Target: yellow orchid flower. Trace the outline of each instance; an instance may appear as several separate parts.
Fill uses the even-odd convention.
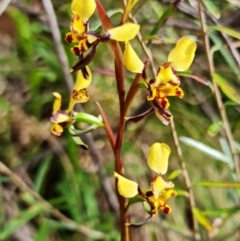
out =
[[[118,190],[121,195],[127,198],[131,198],[137,195],[137,194],[148,204],[150,208],[149,212],[152,217],[156,216],[159,210],[161,210],[167,214],[171,212],[171,207],[165,203],[169,198],[177,195],[176,191],[172,190],[174,184],[168,180],[164,179],[163,174],[165,174],[167,170],[168,166],[168,159],[171,151],[169,146],[164,143],[155,143],[149,148],[148,159],[148,165],[153,171],[158,174],[152,179],[150,187],[146,192],[142,191],[136,182],[130,180],[122,176],[115,172],[114,175],[118,180],[117,185]]]
[[[169,54],[168,58],[168,62],[160,66],[154,79],[148,80],[146,77],[144,63],[141,61],[129,42],[125,42],[124,61],[125,65],[128,70],[134,73],[142,73],[145,82],[149,91],[149,96],[146,98],[150,101],[153,101],[153,104],[159,111],[161,108],[162,112],[170,106],[167,96],[176,96],[180,98],[184,96],[183,90],[179,87],[180,83],[180,79],[175,71],[186,71],[190,66],[194,58],[196,49],[196,43],[188,37],[183,37],[179,39],[175,47]]]
[[[51,118],[51,122],[53,122],[53,124],[51,128],[51,132],[55,135],[59,136],[63,133],[64,127],[65,127],[70,124],[74,121],[73,113],[73,109],[76,103],[83,103],[87,102],[89,98],[87,88],[91,82],[92,78],[92,75],[90,70],[87,65],[84,70],[82,70],[78,71],[77,75],[77,79],[73,90],[70,98],[69,105],[67,110],[61,110],[62,98],[60,94],[56,92],[53,92],[54,97],[55,95],[55,100],[53,106],[53,110]]]
[[[168,57],[168,62],[160,66],[158,70],[155,78],[153,82],[147,84],[151,96],[148,96],[148,100],[156,99],[158,103],[162,106],[163,109],[167,109],[170,105],[167,96],[177,96],[181,99],[184,95],[183,90],[179,87],[180,83],[180,78],[177,76],[176,71],[186,71],[191,65],[195,55],[196,47],[196,43],[188,37],[183,37],[179,39],[174,49],[170,53]]]
[[[89,31],[89,25],[88,21],[94,12],[96,8],[96,5],[95,0],[73,0],[71,7],[72,13],[72,19],[70,27],[71,32],[67,32],[65,39],[67,43],[75,43],[79,44],[77,45],[72,48],[71,47],[71,52],[78,56],[79,56],[90,48],[98,38],[94,33],[92,35]]]
[[[89,31],[89,23],[88,21],[96,9],[96,5],[95,0],[73,0],[71,8],[72,12],[72,19],[70,27],[71,32],[67,32],[65,39],[67,43],[76,43],[78,44],[71,48],[71,52],[76,55],[80,56],[86,51],[94,45],[98,45],[101,42],[105,42],[111,39],[119,41],[127,41],[133,39],[137,34],[139,32],[140,26],[136,24],[132,23],[126,23],[120,26],[113,28],[109,30],[105,34],[101,34],[94,31]]]
[[[96,5],[95,0],[73,0],[72,3],[71,8],[72,12],[80,17],[85,24],[88,20],[93,14],[96,8]]]

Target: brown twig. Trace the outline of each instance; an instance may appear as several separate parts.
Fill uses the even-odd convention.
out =
[[[177,133],[175,128],[175,124],[173,120],[174,119],[171,119],[170,124],[171,132],[173,137],[174,143],[177,153],[180,166],[182,170],[182,174],[184,178],[186,187],[189,194],[189,201],[191,208],[191,210],[195,207],[195,202],[194,195],[190,178],[189,174],[186,167],[185,163],[183,159],[182,150],[179,141]],[[193,237],[195,241],[198,240],[199,240],[198,228],[198,224],[195,218],[194,217],[192,212],[191,211],[192,216],[193,224]]]
[[[104,126],[105,124],[105,129],[113,151],[114,153],[116,142],[114,134],[107,117],[104,111],[99,103],[97,101],[97,105],[100,113],[103,120]]]
[[[32,189],[28,187],[28,186],[19,176],[14,173],[5,165],[0,161],[0,173],[1,173],[7,176],[13,181],[15,185],[21,189],[21,190],[26,192],[29,194],[42,204],[45,210],[49,212],[56,218],[63,222],[68,226],[69,226],[77,231],[82,234],[90,238],[97,239],[101,239],[105,238],[105,235],[101,232],[94,230],[91,229],[83,225],[80,225],[68,218],[58,210],[53,207],[44,199],[36,192]]]

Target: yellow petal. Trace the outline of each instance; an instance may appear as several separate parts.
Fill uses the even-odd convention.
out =
[[[159,199],[160,195],[167,189],[170,189],[174,187],[174,184],[170,181],[164,179],[161,175],[157,175],[152,181],[151,183],[151,187],[153,194],[156,199]]]
[[[134,73],[142,73],[144,66],[143,62],[141,61],[136,53],[128,41],[126,42],[125,43],[125,49],[124,54],[123,56],[125,65],[128,70]]]
[[[189,38],[187,37],[181,37],[183,38],[179,39],[177,43],[175,48],[171,51],[168,57],[168,61],[171,62],[172,62],[172,67],[177,71],[185,71],[189,68],[193,61],[195,54],[195,53],[197,46],[195,42]]]
[[[79,37],[83,37],[86,34],[87,30],[87,24],[85,24],[79,16],[80,15],[77,15],[73,13],[72,16],[72,21],[70,27],[71,32],[76,33],[77,33]]]
[[[128,41],[132,39],[136,36],[139,31],[140,27],[141,26],[133,23],[127,23],[125,24],[120,26],[112,29],[108,30],[109,35],[110,33],[110,38],[119,41]]]
[[[157,73],[155,85],[157,87],[161,84],[169,83],[170,82],[179,86],[180,82],[179,78],[173,70],[170,62],[169,62],[162,65],[160,66]]]
[[[78,14],[83,21],[83,22],[87,22],[90,17],[91,17],[94,12],[96,8],[96,5],[95,0],[73,0],[72,3],[71,8],[74,13]]]
[[[154,171],[159,174],[165,174],[167,170],[168,166],[168,160],[171,150],[169,146],[167,144],[163,143],[155,143],[150,147],[148,155],[148,164],[150,168]]]
[[[114,176],[118,179],[118,183],[117,184],[118,190],[120,194],[121,195],[127,198],[131,198],[138,194],[138,185],[137,183],[130,180],[122,176],[115,172],[114,171]]]
[[[65,39],[67,43],[78,43],[79,41],[79,37],[78,33],[70,32],[66,34]]]
[[[90,69],[87,65],[84,70],[80,70],[77,72],[77,76],[74,89],[78,90],[86,88],[89,86],[92,80],[92,74]]]
[[[91,34],[87,34],[87,39],[88,43],[90,43],[91,44],[97,40],[97,37]]]
[[[177,192],[174,190],[170,189],[165,191],[159,196],[159,200],[160,199],[164,201],[168,200],[168,199],[177,195]]]
[[[51,128],[51,133],[57,136],[60,136],[62,134],[63,130],[62,126],[60,126],[60,125],[56,123],[52,125]]]
[[[86,88],[85,88],[78,90],[74,89],[72,92],[69,104],[68,110],[65,112],[70,113],[73,109],[74,105],[77,103],[84,103],[88,101],[89,99],[89,97],[88,92]]]
[[[52,111],[53,114],[57,112],[59,109],[60,111],[62,99],[60,94],[56,92],[53,92],[53,94],[56,98],[53,105],[53,113]]]
[[[183,91],[180,87],[168,84],[160,86],[160,88],[159,88],[161,92],[162,92],[167,96],[179,96],[177,97],[182,98],[184,96],[184,92]]]

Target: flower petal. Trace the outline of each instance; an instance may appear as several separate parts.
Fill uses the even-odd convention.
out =
[[[148,155],[148,164],[150,168],[154,171],[159,174],[165,174],[167,170],[168,166],[168,160],[171,150],[169,146],[167,144],[163,143],[155,143],[150,147]]]
[[[119,41],[128,41],[132,39],[136,36],[139,31],[140,27],[140,25],[132,23],[127,23],[118,27],[113,28],[109,30],[108,31],[109,35],[110,33],[110,38]]]
[[[63,127],[60,125],[56,123],[52,125],[51,128],[51,133],[57,136],[61,136],[61,135],[63,132]]]
[[[78,43],[79,41],[79,34],[77,33],[72,32],[68,32],[65,37],[65,41],[68,43]]]
[[[195,53],[197,46],[195,42],[189,38],[187,37],[181,37],[183,38],[179,39],[177,43],[175,48],[171,51],[168,57],[168,61],[171,62],[172,62],[172,67],[177,71],[185,71],[189,68],[193,61],[195,54]]]
[[[77,72],[77,76],[74,89],[78,90],[86,88],[89,86],[92,80],[92,74],[90,69],[87,65],[86,67],[82,69],[84,70],[80,70]]]
[[[125,49],[124,54],[123,56],[125,65],[128,70],[134,73],[142,73],[144,66],[143,62],[141,61],[136,53],[128,41],[126,41],[125,44]]]
[[[94,12],[96,8],[96,5],[95,0],[73,0],[72,3],[71,8],[74,13],[78,14],[83,21],[83,22],[87,22],[90,17],[91,17]]]
[[[170,104],[168,100],[165,96],[165,93],[161,98],[161,95],[157,96],[156,97],[157,102],[160,104],[163,109],[168,109],[170,105]]]
[[[157,73],[155,85],[157,87],[161,84],[169,83],[170,82],[176,85],[178,85],[180,84],[180,80],[179,78],[174,71],[171,66],[171,62],[168,62],[163,65],[160,66]]]
[[[70,100],[69,105],[69,106],[66,112],[69,113],[73,110],[75,104],[78,103],[84,103],[88,101],[89,99],[89,97],[88,92],[86,88],[84,88],[79,90],[73,89]]]
[[[78,14],[74,14],[73,12],[72,16],[72,20],[70,26],[70,28],[71,32],[76,33],[80,36],[78,37],[82,37],[86,34],[88,27],[88,23],[84,23],[81,18],[80,18]]]
[[[131,198],[138,194],[138,185],[137,183],[130,180],[122,176],[115,172],[114,171],[114,176],[118,179],[118,183],[117,184],[118,190],[120,194],[121,195],[127,198]]]
[[[164,179],[161,175],[157,175],[152,181],[151,183],[151,187],[153,194],[156,199],[159,199],[160,195],[167,189],[170,189],[174,187],[174,184],[170,181]]]
[[[159,208],[160,209],[165,213],[168,214],[172,212],[172,208],[167,204],[162,205],[164,206],[160,205]]]
[[[52,115],[50,120],[52,121],[50,122],[57,123],[65,123],[63,122],[67,123],[69,122],[69,123],[71,122],[71,118],[68,113],[64,110],[60,110],[58,111]]]
[[[54,114],[58,111],[59,111],[61,107],[62,99],[60,94],[56,92],[53,92],[53,94],[56,98],[53,105],[53,110],[52,114]]]
[[[176,190],[170,189],[165,191],[159,196],[159,200],[160,199],[164,201],[168,200],[168,199],[177,195],[177,192],[175,191]]]
[[[164,85],[163,84],[160,88],[160,91],[164,93],[166,97],[167,96],[179,96],[177,97],[182,98],[184,96],[184,92],[183,91],[180,87],[168,84]]]

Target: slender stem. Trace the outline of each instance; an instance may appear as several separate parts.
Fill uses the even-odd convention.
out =
[[[186,187],[189,194],[189,201],[191,208],[191,210],[195,207],[195,202],[194,195],[191,183],[190,177],[183,159],[182,150],[179,141],[178,136],[176,131],[175,126],[173,119],[171,119],[170,124],[171,131],[173,138],[175,147],[177,151],[179,163],[182,170],[183,177],[184,177]],[[194,217],[192,212],[191,211],[192,216],[193,224],[193,237],[195,241],[200,239],[199,238],[198,229],[199,229],[198,224],[195,218]]]
[[[227,115],[225,109],[225,107],[222,101],[221,94],[218,86],[214,80],[213,82],[213,86],[214,94],[218,108],[223,124],[223,125],[228,142],[233,156],[235,171],[237,176],[237,180],[240,180],[240,169],[239,167],[240,163],[239,156],[236,149],[234,145],[234,141],[231,130]],[[199,13],[202,32],[203,37],[203,41],[205,48],[207,60],[208,67],[211,77],[215,70],[213,61],[210,54],[211,53],[209,39],[207,33],[207,27],[206,20],[204,12],[202,8],[201,0],[198,0],[198,9]]]
[[[142,75],[143,74],[136,74],[135,78],[132,83],[126,97],[125,102],[125,106],[124,115],[125,117],[127,113],[133,100],[139,89],[139,86],[138,86],[140,79],[141,81]]]
[[[124,176],[123,162],[121,157],[121,153],[123,138],[123,136],[125,125],[124,115],[125,111],[124,103],[125,97],[125,87],[124,83],[125,83],[124,69],[122,53],[119,43],[116,41],[112,40],[108,42],[114,56],[115,70],[115,74],[118,94],[119,100],[119,122],[114,153],[115,155],[115,171],[120,174]],[[128,223],[130,217],[125,211],[126,199],[118,193],[117,193],[120,209],[120,221],[121,237],[121,241],[131,241],[132,239],[131,231],[129,227],[124,224]],[[112,28],[112,24],[104,8],[99,0],[95,0],[96,2],[98,14],[103,27],[104,31],[108,31],[108,29]],[[116,190],[117,188],[117,179],[116,181]]]
[[[62,67],[66,83],[69,91],[71,92],[73,88],[73,80],[69,70],[70,68],[69,69],[68,59],[66,55],[62,44],[61,37],[55,12],[51,1],[49,0],[42,0],[43,5],[45,10],[47,14],[49,24],[53,38],[55,43],[56,51],[57,51],[59,60]]]

